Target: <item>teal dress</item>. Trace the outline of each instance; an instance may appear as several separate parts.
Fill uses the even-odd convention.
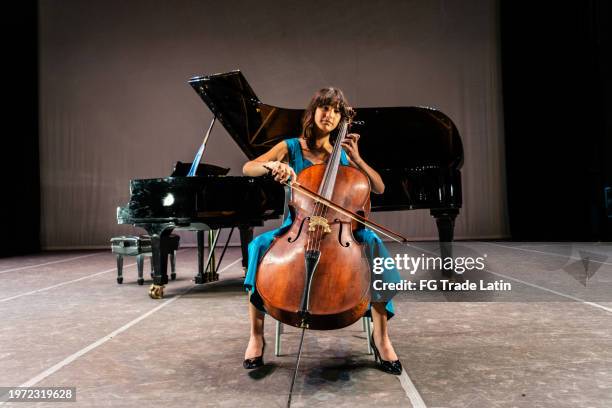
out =
[[[293,223],[290,214],[279,228],[263,233],[252,240],[248,248],[248,266],[244,283],[245,289],[251,291],[250,302],[258,309],[265,312],[262,300],[255,288],[256,276],[259,263],[276,237],[285,233]],[[382,240],[371,230],[365,228],[355,231],[354,236],[358,242],[366,244],[365,251],[371,270],[374,258],[380,257],[384,258],[391,257]],[[314,164],[303,157],[299,138],[285,140],[289,154],[289,165],[297,173]],[[394,268],[385,268],[379,278],[384,282],[400,282],[398,270]],[[394,315],[394,310],[392,300],[385,301],[388,319]],[[344,149],[341,153],[341,165],[350,165]],[[373,300],[377,301],[377,293],[372,293]],[[365,316],[371,315],[369,308]],[[384,298],[389,299],[388,293]]]

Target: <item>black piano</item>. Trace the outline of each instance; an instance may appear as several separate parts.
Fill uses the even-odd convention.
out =
[[[434,109],[425,107],[384,107],[380,108],[356,108],[356,120],[363,123],[352,130],[361,134],[360,151],[364,159],[379,172],[386,186],[384,195],[372,195],[372,211],[390,211],[420,209],[429,209],[437,224],[441,244],[451,242],[453,238],[454,221],[462,204],[461,177],[460,169],[463,162],[463,147],[457,128],[446,115]],[[209,164],[201,164],[195,177],[187,177],[185,164],[177,167],[170,177],[154,179],[132,180],[130,184],[131,197],[127,207],[119,207],[117,216],[119,224],[131,224],[144,228],[151,237],[154,284],[161,285],[167,283],[168,237],[174,228],[201,231],[232,227],[239,227],[240,231],[244,267],[247,261],[246,247],[252,238],[253,227],[262,225],[265,220],[282,217],[285,196],[283,187],[268,177],[226,177],[228,170]],[[192,78],[189,83],[250,160],[260,155],[282,140],[300,135],[303,110],[282,108],[261,103],[241,72],[237,70],[232,72]],[[390,147],[383,151],[378,144],[382,140]],[[442,245],[443,256],[450,251],[449,246]],[[196,283],[204,283],[204,279],[196,277]],[[198,277],[202,274],[200,258]],[[202,240],[198,236],[198,244],[201,250]]]

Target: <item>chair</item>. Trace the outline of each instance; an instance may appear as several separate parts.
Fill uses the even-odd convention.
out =
[[[373,351],[370,343],[371,331],[371,323],[372,325],[371,317],[365,317],[361,318],[362,322],[363,331],[366,332],[367,354],[372,355]],[[283,325],[280,321],[276,321],[275,336],[275,356],[280,356],[281,352],[281,336],[283,333]]]

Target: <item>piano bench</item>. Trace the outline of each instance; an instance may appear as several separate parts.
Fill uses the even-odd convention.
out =
[[[142,286],[144,282],[143,276],[144,256],[152,256],[151,238],[147,235],[139,236],[121,236],[111,238],[111,251],[117,255],[117,284],[123,284],[123,256],[136,256],[137,267],[138,271],[138,278],[137,283]],[[175,257],[179,244],[180,236],[172,234],[168,236],[170,248],[171,279],[176,280],[175,265]],[[151,278],[153,275],[153,265],[151,262]]]

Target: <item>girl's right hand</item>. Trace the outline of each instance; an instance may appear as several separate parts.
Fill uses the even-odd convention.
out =
[[[264,165],[272,170],[271,174],[275,177],[273,178],[280,183],[286,183],[290,178],[292,182],[296,180],[297,176],[295,172],[288,164],[278,161],[270,161]]]

